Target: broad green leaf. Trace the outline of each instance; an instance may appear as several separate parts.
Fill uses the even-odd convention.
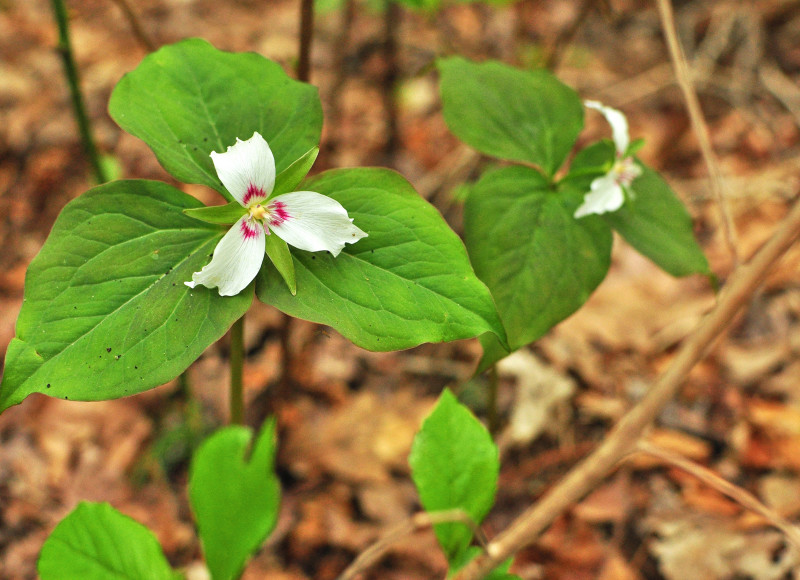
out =
[[[498,451],[489,433],[467,408],[459,402],[449,390],[445,389],[433,411],[423,423],[413,442],[409,460],[412,472],[412,478],[417,488],[422,505],[426,511],[431,512],[462,509],[479,525],[494,503],[499,469]],[[472,530],[463,523],[447,523],[434,526],[437,538],[450,563],[462,562],[472,537]]]
[[[331,326],[359,346],[371,350],[383,351],[407,348],[426,342],[445,342],[494,331],[505,342],[504,333],[488,290],[474,275],[463,245],[436,210],[419,196],[410,184],[396,172],[380,169],[343,169],[323,173],[303,183],[300,187],[330,196],[341,203],[359,228],[368,233],[368,237],[346,247],[336,259],[327,253],[293,250],[298,294],[293,298],[273,266],[263,268],[257,280],[257,297],[292,316]]]
[[[466,243],[475,271],[491,290],[506,331],[511,350],[515,350],[542,336],[553,326],[574,312],[582,305],[605,276],[609,268],[612,238],[610,228],[596,215],[576,221],[572,215],[582,200],[583,192],[565,185],[558,192],[552,188],[545,177],[533,169],[518,166],[487,171],[473,187],[465,204],[464,225]],[[503,355],[494,347],[480,364],[483,369]],[[481,343],[492,342],[490,337],[483,337]]]
[[[107,580],[111,578],[123,580],[176,580],[182,576],[171,569],[158,542],[152,532],[138,522],[114,509],[107,503],[82,502],[57,525],[44,544],[38,561],[37,570],[42,580],[61,580],[67,578],[79,578],[83,580]]]
[[[451,131],[460,139],[480,152],[502,159],[530,163],[538,166],[551,177],[561,165],[572,148],[583,125],[583,106],[577,94],[547,71],[524,71],[495,62],[476,64],[458,57],[437,60],[441,74],[440,89],[442,97],[444,119]]]
[[[253,295],[246,290],[236,297],[222,298],[216,293],[189,289],[183,284],[205,265],[225,230],[184,216],[183,209],[201,206],[199,201],[160,181],[117,181],[95,188],[69,203],[59,216],[46,243],[27,271],[24,302],[16,325],[16,337],[9,345],[4,376],[0,385],[0,410],[18,403],[33,392],[74,400],[105,400],[135,394],[167,382],[178,375],[229,328],[249,307]]]
[[[322,111],[317,89],[289,78],[279,65],[255,53],[229,53],[218,50],[204,40],[194,38],[168,45],[147,56],[136,69],[123,77],[113,91],[109,106],[110,114],[122,128],[146,142],[165,169],[180,181],[205,184],[229,196],[219,180],[209,155],[213,151],[224,152],[239,139],[248,140],[257,130],[271,146],[278,173],[319,143],[322,123]]]
[[[277,270],[286,283],[289,290],[292,295],[296,295],[297,289],[296,276],[291,253],[286,242],[282,240],[276,235],[270,234],[266,239],[266,253]]]
[[[319,151],[319,147],[314,147],[276,176],[275,184],[273,189],[272,196],[288,192],[293,192],[299,183],[305,178],[312,167],[318,155]]]
[[[476,369],[476,375],[487,370],[498,361],[504,358],[519,347],[506,347],[502,345],[495,335],[490,333],[486,333],[478,337],[483,351],[483,354]]]
[[[452,576],[459,571],[474,559],[484,553],[483,547],[475,546],[471,546],[464,552],[458,562],[450,562],[450,566],[448,572],[448,578]],[[483,580],[522,580],[519,576],[509,573],[508,571],[514,559],[510,558],[502,564],[490,572]]]
[[[685,207],[665,181],[655,171],[640,163],[643,173],[631,183],[630,189],[632,194],[618,211],[604,214],[603,218],[638,251],[672,276],[684,276],[697,273],[707,275],[711,273],[707,260],[694,235],[692,221]],[[570,176],[574,171],[582,177],[572,180],[574,187],[582,187],[587,191],[594,176],[583,174],[583,169],[597,166],[599,159],[612,160],[614,153],[613,145],[604,141],[591,146],[581,152],[573,161]]]
[[[195,219],[214,224],[233,224],[239,220],[247,211],[239,202],[234,201],[224,205],[210,206],[206,206],[195,208],[190,208],[183,210],[183,213]]]
[[[280,484],[274,472],[275,440],[275,422],[271,420],[265,423],[254,442],[251,429],[239,426],[230,426],[219,431],[207,439],[196,452],[191,463],[189,482],[189,498],[197,523],[207,564],[213,580],[227,580],[238,578],[246,561],[259,547],[277,523],[280,499]]]

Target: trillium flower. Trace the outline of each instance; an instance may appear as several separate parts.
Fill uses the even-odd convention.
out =
[[[266,236],[272,233],[296,248],[308,251],[328,251],[334,256],[338,255],[346,243],[354,243],[368,234],[354,225],[342,205],[331,198],[312,191],[297,191],[270,198],[275,183],[276,173],[274,158],[267,141],[256,131],[251,138],[245,141],[238,140],[223,153],[211,152],[211,157],[220,180],[235,199],[244,209],[244,214],[221,239],[215,249],[210,263],[192,275],[192,281],[184,283],[192,289],[198,284],[211,288],[217,287],[221,296],[236,295],[248,285],[258,274],[265,256]]]
[[[612,136],[616,151],[616,155],[613,165],[606,174],[593,180],[590,186],[590,192],[585,195],[583,203],[575,212],[574,217],[579,218],[592,214],[601,214],[618,210],[625,201],[625,190],[635,178],[641,175],[641,169],[635,162],[632,156],[627,154],[630,143],[629,139],[628,124],[624,114],[617,110],[603,105],[596,101],[585,101],[586,107],[600,111],[612,127]]]

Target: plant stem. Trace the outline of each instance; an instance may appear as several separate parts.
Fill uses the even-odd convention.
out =
[[[52,7],[59,32],[58,50],[62,58],[65,73],[70,89],[74,113],[77,121],[83,144],[97,182],[104,183],[109,180],[101,163],[100,158],[91,133],[90,124],[85,108],[83,97],[80,88],[77,67],[74,60],[69,33],[69,25],[66,7],[63,0],[51,0]]]
[[[384,16],[384,27],[383,50],[385,61],[385,73],[382,81],[383,103],[386,119],[386,126],[385,130],[386,142],[384,147],[385,165],[390,167],[394,166],[395,157],[400,143],[398,127],[398,103],[397,98],[399,29],[403,13],[398,3],[394,0],[386,0]]]
[[[300,31],[299,48],[297,70],[297,79],[303,82],[309,82],[310,78],[310,57],[313,32],[314,10],[314,0],[301,0],[300,13]]]
[[[234,323],[230,330],[230,387],[229,398],[230,424],[236,424],[240,425],[244,424],[243,372],[244,354],[244,316]]]
[[[489,431],[493,436],[497,434],[499,425],[498,414],[498,387],[499,381],[497,367],[494,363],[489,369],[489,388],[487,394],[487,419]]]

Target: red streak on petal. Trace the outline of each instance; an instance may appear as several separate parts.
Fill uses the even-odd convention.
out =
[[[280,226],[284,222],[291,218],[291,217],[284,203],[279,201],[275,201],[269,205],[270,219],[269,225],[273,227]]]
[[[258,233],[257,227],[260,227],[256,224],[250,223],[247,219],[241,223],[240,230],[242,234],[245,239],[251,239],[257,237]]]
[[[252,184],[249,184],[246,194],[243,198],[242,202],[246,207],[254,199],[263,199],[267,197],[262,189]]]

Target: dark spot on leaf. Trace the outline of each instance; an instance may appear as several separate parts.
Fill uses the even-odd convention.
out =
[[[69,397],[67,396],[64,397],[65,400],[69,400]]]
[[[138,366],[134,366],[134,368],[138,370]]]
[[[312,255],[312,259],[317,259],[315,258],[317,257]]]
[[[111,347],[107,347],[106,350],[107,352],[111,352],[112,348]]]
[[[122,355],[116,355],[115,358],[115,360],[119,360],[121,356]]]
[[[46,388],[51,388],[51,384],[48,383],[46,386]]]

